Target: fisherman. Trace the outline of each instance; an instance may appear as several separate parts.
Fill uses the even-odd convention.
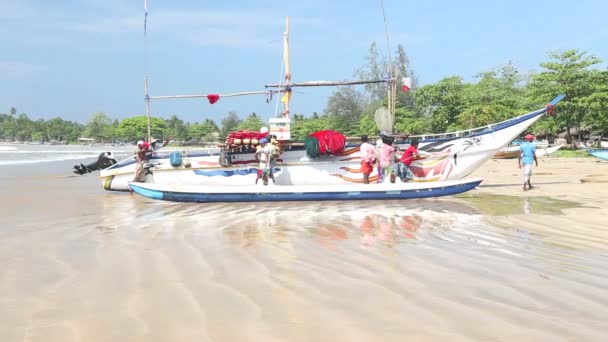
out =
[[[403,182],[407,182],[413,179],[414,177],[413,173],[410,168],[411,163],[417,158],[419,157],[418,150],[417,148],[419,144],[417,140],[412,140],[411,144],[405,151],[401,157],[397,167],[399,176]]]
[[[272,170],[272,159],[275,152],[275,148],[273,144],[268,144],[268,138],[263,138],[259,140],[261,148],[256,152],[256,156],[259,161],[259,167],[257,171],[256,185],[259,179],[264,177],[264,172],[274,183],[275,181]],[[267,185],[267,180],[264,180],[264,185]]]
[[[524,180],[523,189],[525,191],[532,189],[531,181],[530,180],[532,173],[532,165],[534,161],[538,168],[538,161],[535,153],[536,151],[536,146],[531,142],[534,140],[534,136],[531,134],[527,134],[525,137],[525,142],[520,145],[520,154],[518,160],[518,165],[521,170],[523,165],[523,176]]]
[[[145,182],[145,170],[144,165],[147,156],[150,152],[150,144],[140,139],[137,143],[137,149],[135,152],[135,156],[136,161],[135,168],[135,174],[133,182]]]
[[[361,163],[361,171],[363,174],[363,180],[364,184],[369,184],[369,177],[373,170],[373,165],[375,161],[375,150],[374,146],[369,143],[367,135],[362,135],[361,138],[362,144],[360,145]]]
[[[384,182],[390,175],[390,182],[393,183],[395,182],[395,174],[392,166],[394,157],[395,149],[392,145],[394,141],[394,137],[388,136],[386,135],[382,137],[383,143],[380,150],[380,156],[379,169],[382,175],[382,180],[378,182]]]
[[[377,179],[377,183],[381,183],[384,182],[384,177],[383,168],[385,165],[382,161],[382,151],[384,147],[385,143],[384,144],[385,137],[389,136],[387,135],[386,131],[381,131],[380,130],[378,139],[376,141],[376,155],[380,156],[380,157],[377,164],[377,172],[378,176]]]

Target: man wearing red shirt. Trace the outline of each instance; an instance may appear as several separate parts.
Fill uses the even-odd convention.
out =
[[[413,140],[410,145],[402,155],[398,164],[398,170],[399,176],[403,182],[407,182],[412,179],[413,179],[414,175],[409,167],[413,160],[414,160],[419,156],[417,148],[418,146],[418,140]]]

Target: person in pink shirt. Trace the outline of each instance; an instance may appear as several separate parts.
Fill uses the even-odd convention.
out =
[[[360,145],[361,163],[361,171],[363,174],[363,180],[364,184],[369,184],[369,177],[373,169],[373,165],[376,159],[375,154],[375,150],[374,146],[369,143],[367,135],[362,135],[361,138],[362,144]]]
[[[419,144],[417,140],[413,140],[410,145],[405,151],[401,157],[398,166],[398,172],[399,176],[403,182],[407,182],[413,179],[414,177],[412,170],[409,168],[412,162],[419,157],[418,149],[417,148]]]
[[[382,182],[390,176],[391,183],[394,183],[395,179],[392,166],[394,157],[395,149],[392,145],[394,141],[394,137],[386,136],[382,136],[382,145],[380,151],[380,169],[382,173],[382,178],[379,177],[379,183]]]

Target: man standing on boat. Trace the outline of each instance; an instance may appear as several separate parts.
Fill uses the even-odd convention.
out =
[[[537,147],[531,142],[534,140],[534,136],[531,134],[527,134],[525,137],[525,142],[520,145],[520,154],[518,160],[519,168],[522,169],[522,163],[523,165],[523,175],[524,179],[523,190],[526,191],[532,189],[531,181],[530,180],[532,173],[532,165],[534,161],[538,168],[538,161],[535,152]]]
[[[142,140],[137,142],[137,149],[135,152],[136,156],[135,157],[136,162],[135,167],[135,174],[133,182],[145,182],[145,171],[144,164],[146,160],[148,152],[150,154],[150,144]]]
[[[151,149],[154,151],[156,151],[166,146],[172,139],[172,137],[170,136],[161,144],[160,144],[158,139],[154,138],[151,141]]]
[[[417,158],[419,157],[418,148],[417,150],[419,144],[417,140],[412,140],[411,144],[405,151],[401,157],[397,167],[399,177],[401,178],[402,182],[407,182],[413,179],[414,177],[413,173],[410,168],[411,163]]]
[[[256,184],[261,177],[263,180],[264,185],[267,185],[267,179],[262,178],[265,172],[268,178],[272,179],[273,183],[275,182],[272,170],[273,164],[272,162],[275,155],[276,150],[274,145],[268,143],[268,138],[263,138],[259,140],[261,148],[257,153],[256,151],[256,157],[260,160],[259,167],[257,173]]]
[[[375,154],[375,147],[368,142],[368,135],[362,135],[361,138],[362,144],[360,145],[361,163],[361,171],[363,174],[363,180],[364,184],[369,184],[369,177],[373,169],[373,165],[376,159]]]

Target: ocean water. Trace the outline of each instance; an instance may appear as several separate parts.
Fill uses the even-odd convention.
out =
[[[5,341],[350,341],[402,341],[406,340],[459,341],[603,341],[608,333],[608,268],[608,238],[604,218],[608,201],[604,193],[579,190],[575,198],[521,197],[472,191],[460,197],[404,201],[323,202],[198,204],[162,202],[133,195],[103,191],[96,173],[79,176],[71,174],[71,166],[89,147],[46,146],[14,147],[13,159],[32,160],[35,153],[61,156],[65,159],[34,164],[16,163],[0,167],[0,265],[0,340]],[[565,189],[574,189],[571,184],[557,184]],[[92,146],[92,151],[106,151]]]
[[[79,162],[88,163],[95,161],[100,154],[104,152],[113,152],[117,158],[124,158],[132,154],[135,148],[131,146],[97,146],[75,145],[36,145],[20,144],[18,145],[0,145],[0,166],[7,165],[17,165],[56,162],[71,160]]]

